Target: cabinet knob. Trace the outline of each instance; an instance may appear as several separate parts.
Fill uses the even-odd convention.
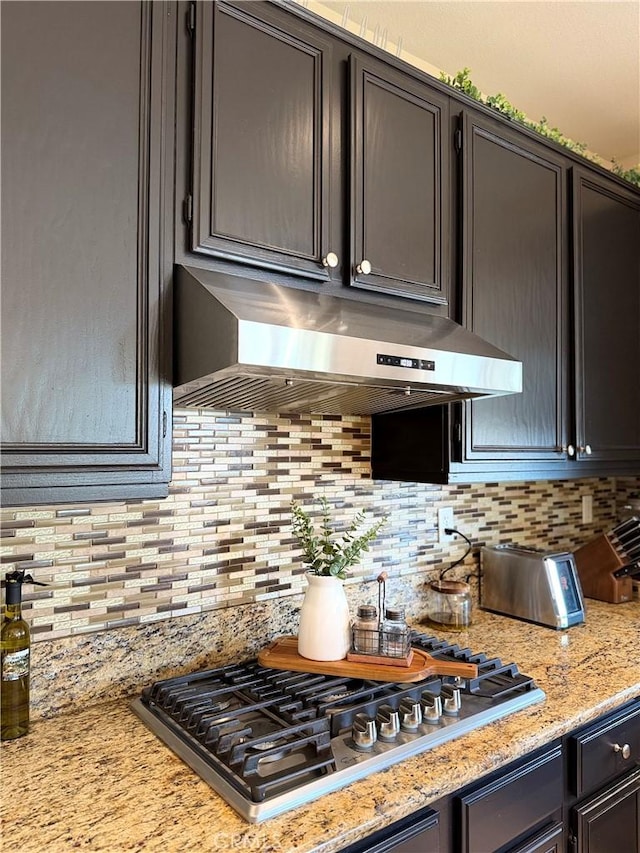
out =
[[[580,446],[580,452],[584,453],[586,455],[590,455],[592,454],[592,450],[591,445],[587,444],[583,446]]]
[[[372,268],[371,263],[367,259],[363,259],[356,267],[357,273],[364,275],[370,275]]]
[[[630,746],[627,742],[621,746],[617,743],[613,745],[614,752],[622,754],[622,758],[626,760],[630,758],[631,754],[631,750]]]
[[[563,446],[562,450],[567,453],[568,456],[571,457],[575,456],[575,449],[574,445],[570,444],[566,446]]]
[[[330,252],[322,258],[322,263],[324,267],[334,268],[338,266],[339,260],[338,256],[334,252]]]

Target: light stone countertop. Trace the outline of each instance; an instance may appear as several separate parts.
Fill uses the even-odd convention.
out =
[[[144,726],[130,710],[126,699],[105,701],[81,710],[34,721],[29,736],[2,745],[2,833],[14,849],[26,853],[58,853],[78,850],[115,852],[137,850],[162,853],[248,850],[263,853],[331,853],[367,835],[618,706],[640,694],[640,601],[616,606],[587,600],[587,624],[561,632],[477,611],[469,631],[445,638],[518,664],[521,671],[533,677],[546,694],[545,701],[380,772],[289,813],[255,825],[248,824]]]

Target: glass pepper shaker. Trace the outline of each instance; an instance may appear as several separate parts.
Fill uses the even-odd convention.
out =
[[[405,613],[404,608],[398,607],[396,608],[387,608],[385,611],[385,617],[382,624],[382,653],[387,656],[394,657],[403,657],[408,653],[409,647],[409,629],[405,620]]]
[[[379,627],[376,607],[372,605],[359,605],[357,612],[357,616],[353,624],[353,647],[355,652],[363,654],[379,654]]]

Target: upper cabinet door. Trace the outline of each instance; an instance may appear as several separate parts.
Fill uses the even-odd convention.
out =
[[[351,283],[358,287],[446,304],[449,296],[449,151],[448,98],[415,79],[372,59],[351,56],[352,159],[351,170]]]
[[[640,197],[637,192],[623,188],[616,182],[576,167],[573,171],[575,324],[576,441],[579,458],[623,463],[640,459]]]
[[[195,42],[193,208],[191,250],[218,258],[326,279],[334,262],[328,242],[329,212],[330,46],[317,32],[296,18],[266,4],[250,2],[230,6],[223,3],[195,3],[196,17]]]
[[[2,9],[2,442],[2,502],[7,505],[165,496],[170,476],[171,390],[163,300],[172,272],[171,222],[173,174],[172,58],[175,54],[175,9],[172,4],[139,2],[45,3],[4,3]]]
[[[462,267],[466,325],[482,337],[523,362],[523,393],[466,403],[465,460],[497,459],[518,461],[524,474],[528,464],[549,461],[566,462],[568,457],[563,450],[567,432],[566,401],[566,292],[568,287],[566,252],[566,170],[562,157],[480,115],[465,113],[463,163],[463,244]]]

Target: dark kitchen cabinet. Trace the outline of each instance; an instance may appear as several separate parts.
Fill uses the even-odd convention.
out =
[[[464,325],[523,362],[523,393],[473,401],[452,408],[436,407],[407,413],[375,416],[373,427],[372,465],[374,477],[412,479],[441,482],[487,477],[490,472],[503,471],[517,476],[534,475],[545,467],[566,465],[568,458],[567,376],[568,290],[566,167],[564,157],[479,113],[464,112],[461,125],[461,161],[460,258]]]
[[[449,289],[449,157],[451,147],[448,128],[449,98],[374,59],[352,56],[350,61],[352,118],[351,155],[351,258],[352,284],[358,287],[447,303]]]
[[[166,496],[170,474],[171,405],[165,303],[172,266],[173,119],[172,79],[175,50],[175,9],[172,3],[122,2],[6,2],[2,4],[2,282],[2,502],[7,505]]]
[[[638,194],[600,176],[576,167],[572,170],[573,190],[573,232],[575,329],[576,449],[578,460],[603,461],[621,465],[640,461],[640,200]]]
[[[456,853],[635,853],[640,853],[640,769],[637,765],[640,752],[640,699],[634,699],[589,723],[485,776],[459,790],[343,849],[341,853]]]
[[[577,853],[611,853],[618,850],[640,853],[640,770],[637,766],[640,749],[640,701],[634,701],[571,734],[567,739],[569,804],[568,816],[571,850]]]
[[[440,821],[438,811],[431,808],[426,808],[408,817],[399,821],[348,847],[342,849],[339,853],[447,853],[440,839]]]
[[[220,2],[193,4],[193,115],[192,166],[184,212],[188,225],[188,253],[227,271],[241,272],[247,265],[262,275],[273,273],[286,283],[349,285],[365,290],[410,297],[446,307],[449,295],[449,98],[417,78],[355,48],[324,28],[282,6],[252,2]]]
[[[611,853],[624,850],[633,853],[640,851],[640,768],[603,792],[600,792],[571,811],[571,831],[576,853]]]
[[[485,853],[489,851],[517,852],[547,850],[558,844],[558,827],[562,838],[563,763],[562,744],[558,743],[498,773],[453,797],[452,805],[454,825],[458,827],[457,842],[453,844],[457,853]]]
[[[509,853],[564,853],[565,849],[565,834],[563,824],[556,822],[550,826],[518,846],[510,850]]]
[[[460,255],[463,324],[523,362],[523,393],[409,412],[374,416],[372,427],[372,471],[375,478],[447,483],[516,479],[537,479],[637,473],[640,466],[640,193],[589,168],[569,167],[571,161],[548,146],[471,110],[463,115],[461,168]],[[573,197],[567,198],[570,176]]]
[[[567,290],[565,159],[477,115],[463,114],[462,283],[466,326],[523,362],[523,393],[489,399],[473,400],[465,405],[462,457],[464,462],[511,460],[523,465],[566,459],[565,369],[567,330],[566,294]]]
[[[263,3],[199,3],[193,6],[194,52],[193,222],[191,228],[191,250],[199,254],[325,279],[335,261],[330,253],[340,251],[329,244],[330,134],[332,87],[331,43],[315,29],[283,11]]]

